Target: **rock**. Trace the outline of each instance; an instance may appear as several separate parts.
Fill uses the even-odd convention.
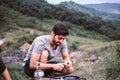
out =
[[[97,61],[98,59],[99,58],[95,55],[92,55],[89,59],[88,57],[88,61],[93,62]]]
[[[79,57],[82,56],[82,55],[87,53],[88,52],[80,51],[75,51],[71,53],[70,52],[70,57],[73,58]]]

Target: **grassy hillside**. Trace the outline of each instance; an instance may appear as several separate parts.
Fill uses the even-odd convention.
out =
[[[20,13],[19,12],[14,10],[14,9],[3,6],[0,6],[0,10],[1,8],[3,15],[4,13],[4,17],[3,21],[0,22],[1,23],[0,26],[1,29],[0,30],[1,36],[0,34],[1,38],[2,36],[7,38],[11,40],[10,41],[14,40],[14,42],[15,42],[19,41],[20,38],[25,37],[32,35],[32,34],[29,33],[32,31],[34,35],[35,34],[39,35],[44,34],[49,34],[51,29],[54,25],[55,23],[60,22],[61,22],[61,21],[53,19],[42,19],[42,20],[36,17],[34,17],[27,15],[22,15],[24,14]],[[63,22],[69,29],[70,30],[70,34],[71,36],[84,37],[94,39],[92,38],[99,40],[106,41],[110,40],[109,38],[103,35],[97,33],[93,31],[88,31],[83,28],[81,27],[83,26],[78,26],[70,23],[68,22]]]
[[[93,47],[88,47],[92,49],[91,50],[86,52],[86,54],[81,55],[83,56],[77,57],[75,58],[77,59],[76,62],[73,58],[73,62],[77,63],[79,64],[74,64],[75,71],[71,74],[82,76],[80,77],[85,77],[89,80],[114,80],[118,79],[118,80],[120,79],[120,75],[118,75],[119,73],[120,67],[119,69],[120,62],[118,61],[119,59],[117,58],[116,60],[117,55],[119,58],[117,51],[115,51],[119,48],[120,50],[120,47],[119,47],[115,45],[119,43],[120,45],[120,41],[116,41],[114,42],[110,42],[109,45],[105,43],[104,42],[104,47],[97,49],[93,49]],[[94,61],[96,62],[85,61],[88,59],[93,55],[97,55],[95,56],[99,57],[98,60]],[[120,55],[120,52],[119,53]]]
[[[62,22],[67,25],[70,31],[70,34],[67,39],[69,48],[70,55],[71,54],[73,53],[71,52],[80,51],[85,54],[78,54],[76,55],[81,55],[81,58],[80,56],[72,58],[73,63],[75,70],[71,75],[73,74],[74,75],[87,78],[89,80],[106,80],[106,73],[107,73],[106,66],[107,66],[106,63],[111,62],[112,59],[113,61],[113,56],[115,56],[117,55],[116,51],[117,47],[116,44],[120,43],[120,41],[112,41],[107,37],[97,33],[93,31],[88,31],[83,28],[82,27],[82,26],[75,25],[68,22]],[[49,34],[51,29],[54,25],[57,22],[61,22],[61,21],[53,19],[42,19],[28,15],[25,15],[11,8],[10,8],[3,5],[1,6],[0,7],[0,11],[1,9],[3,14],[4,12],[4,17],[0,23],[0,37],[4,37],[7,38],[8,41],[6,45],[2,47],[3,51],[2,50],[1,56],[6,56],[12,54],[13,51],[18,50],[21,45],[26,42],[31,43],[34,38],[39,35],[48,34]],[[6,67],[7,66],[11,76],[13,80],[34,80],[26,76],[21,65],[19,63],[19,65],[14,62],[13,62],[6,63]],[[102,60],[101,60],[97,63],[86,62],[86,58],[88,58],[93,54],[103,58]],[[119,78],[118,75],[117,77]],[[106,70],[106,72],[103,71],[105,71]],[[1,77],[0,79],[1,80]]]
[[[105,35],[114,40],[119,40],[120,38],[120,30],[119,25],[120,27],[120,21],[103,20],[101,17],[93,16],[90,15],[83,12],[78,11],[78,9],[76,10],[70,9],[64,6],[58,5],[54,5],[50,4],[45,0],[1,0],[1,4],[6,5],[4,6],[10,7],[14,9],[23,13],[24,14],[30,15],[41,19],[56,19],[62,21],[67,21],[74,24],[79,25],[76,27],[82,27],[87,30],[94,31],[103,35]],[[37,22],[32,21],[33,24],[32,25],[31,22],[29,26],[28,24],[26,25],[30,27]],[[17,22],[18,24],[20,23],[18,22]],[[23,25],[22,25],[20,26],[25,26]],[[119,17],[118,15],[117,18]],[[106,14],[105,16],[107,16]],[[115,19],[115,16],[114,17]]]

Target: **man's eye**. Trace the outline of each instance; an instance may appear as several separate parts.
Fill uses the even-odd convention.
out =
[[[57,38],[61,40],[62,39],[64,40],[64,38],[59,38]]]
[[[63,38],[59,38],[57,39],[61,39]]]

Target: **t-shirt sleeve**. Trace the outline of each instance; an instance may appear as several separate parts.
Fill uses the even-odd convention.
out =
[[[68,49],[66,39],[63,44],[61,49],[61,53],[68,52]]]
[[[36,40],[38,39],[34,40],[32,52],[33,53],[41,54],[41,53],[44,49],[44,43],[40,40]]]

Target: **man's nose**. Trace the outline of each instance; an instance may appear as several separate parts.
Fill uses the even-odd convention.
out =
[[[62,43],[64,40],[65,39],[61,39],[60,42]]]

